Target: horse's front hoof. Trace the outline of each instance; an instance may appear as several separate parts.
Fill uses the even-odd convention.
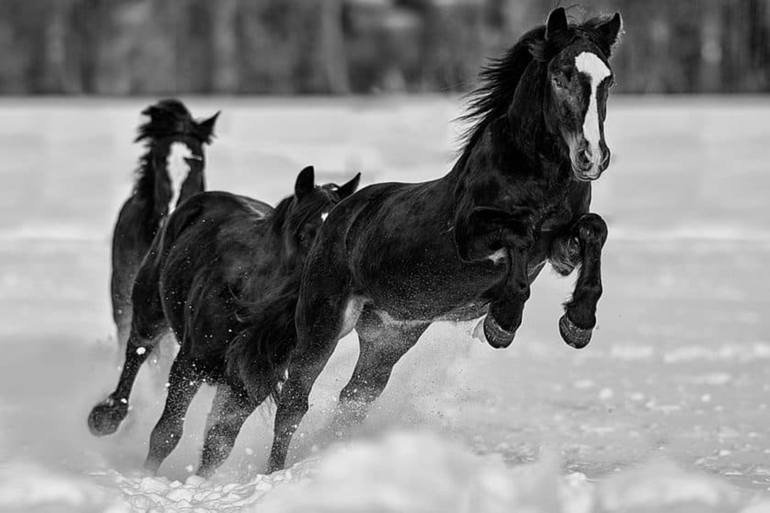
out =
[[[122,421],[127,416],[128,407],[127,402],[117,401],[111,398],[109,398],[94,407],[91,412],[88,418],[88,424],[90,432],[95,436],[104,436],[112,434],[116,431]]]
[[[515,331],[510,331],[506,330],[499,325],[491,315],[487,315],[484,320],[483,327],[484,336],[487,342],[494,348],[507,348],[512,342],[515,335]]]
[[[592,328],[580,328],[573,323],[565,313],[559,320],[559,327],[560,333],[564,341],[570,346],[577,349],[582,349],[590,342],[592,334]]]

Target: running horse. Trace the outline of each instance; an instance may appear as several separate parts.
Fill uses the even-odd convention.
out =
[[[268,465],[270,472],[283,468],[293,434],[309,407],[309,391],[342,337],[355,328],[361,348],[353,376],[341,392],[334,422],[343,427],[363,419],[370,403],[381,394],[397,361],[415,344],[427,327],[435,321],[482,319],[476,329],[493,347],[506,347],[513,341],[532,283],[548,260],[562,276],[579,267],[574,293],[559,322],[560,334],[571,347],[582,348],[589,342],[596,319],[596,306],[602,292],[599,258],[608,232],[602,217],[590,212],[591,184],[608,166],[610,158],[603,127],[609,90],[614,78],[608,59],[621,31],[621,15],[594,18],[579,24],[569,23],[562,7],[551,11],[546,24],[526,33],[501,59],[492,62],[482,73],[482,84],[472,97],[468,118],[473,121],[461,156],[447,176],[421,184],[385,183],[365,187],[335,208],[322,226],[304,267],[296,314],[297,339],[276,413],[273,444]]]
[[[269,396],[277,397],[295,338],[294,315],[304,259],[329,211],[356,190],[361,174],[341,186],[334,184],[316,185],[314,167],[308,166],[298,174],[293,194],[273,208],[260,200],[213,190],[192,196],[170,214],[155,239],[136,276],[132,292],[133,314],[124,363],[115,391],[93,408],[88,418],[89,429],[96,437],[114,433],[128,413],[130,395],[137,372],[170,327],[181,346],[169,372],[165,408],[151,435],[145,467],[154,474],[181,439],[186,411],[203,382],[215,385],[217,390],[208,420],[198,475],[209,477],[228,456],[244,421]]]
[[[149,119],[139,127],[135,142],[146,142],[147,150],[140,160],[133,192],[122,206],[113,232],[111,290],[113,317],[117,330],[119,344],[123,346],[129,334],[131,322],[131,291],[135,276],[163,220],[173,211],[175,207],[190,196],[204,190],[205,186],[204,172],[205,162],[204,144],[210,144],[218,113],[205,120],[194,120],[187,108],[180,100],[166,99],[148,107],[141,112]]]

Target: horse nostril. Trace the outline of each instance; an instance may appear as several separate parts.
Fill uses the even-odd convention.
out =
[[[579,152],[578,157],[578,163],[582,168],[586,168],[590,166],[592,161],[592,155],[591,150],[587,149]]]

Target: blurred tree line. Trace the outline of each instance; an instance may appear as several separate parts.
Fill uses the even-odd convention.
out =
[[[470,88],[484,59],[499,54],[534,24],[542,23],[548,11],[560,2],[537,0],[0,0],[0,94],[142,94],[213,93],[337,94],[388,91],[456,91]],[[638,93],[757,92],[770,90],[770,0],[585,0],[568,11],[574,19],[620,10],[624,17],[626,34],[614,61],[620,91]]]

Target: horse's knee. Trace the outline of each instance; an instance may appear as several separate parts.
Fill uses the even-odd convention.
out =
[[[602,247],[608,237],[608,229],[606,223],[600,215],[593,213],[589,213],[582,216],[579,220],[577,226],[576,234],[579,240],[584,244],[597,243]]]

